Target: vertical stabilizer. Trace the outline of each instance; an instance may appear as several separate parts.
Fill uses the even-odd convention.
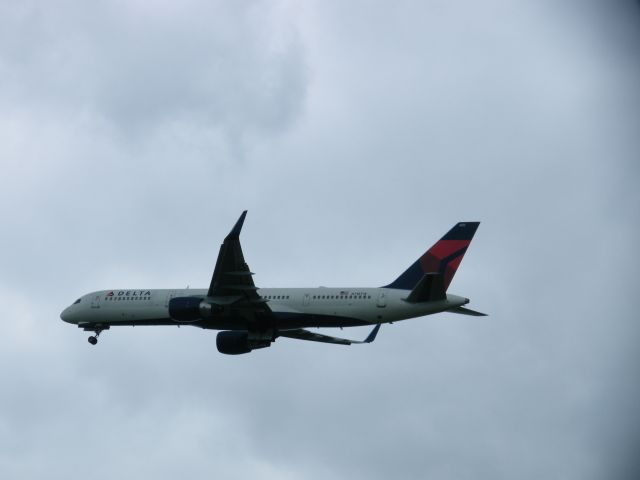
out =
[[[425,275],[431,273],[438,273],[442,275],[445,291],[447,290],[478,227],[480,222],[461,222],[456,225],[393,282],[384,288],[390,288],[412,290]]]

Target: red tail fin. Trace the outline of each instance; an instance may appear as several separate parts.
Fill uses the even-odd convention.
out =
[[[439,273],[443,276],[445,292],[447,290],[478,227],[480,222],[461,222],[456,225],[392,283],[385,287],[412,290],[426,273]]]

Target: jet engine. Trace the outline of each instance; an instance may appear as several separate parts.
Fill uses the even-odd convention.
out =
[[[251,333],[244,331],[223,331],[217,334],[216,342],[217,348],[219,352],[224,354],[233,355],[248,353],[255,349],[270,347],[273,340],[273,335],[263,335]]]
[[[178,297],[170,299],[168,308],[170,317],[178,322],[194,322],[202,319],[211,317],[213,313],[213,309],[211,304],[204,301],[199,297]]]

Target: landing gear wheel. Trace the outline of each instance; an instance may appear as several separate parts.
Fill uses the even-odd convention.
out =
[[[90,336],[88,338],[88,342],[92,345],[96,345],[98,342],[98,338],[102,331],[110,328],[108,327],[110,326],[106,326],[98,324],[94,326],[93,330],[95,334],[96,335]],[[86,328],[85,327],[85,331],[90,329]]]

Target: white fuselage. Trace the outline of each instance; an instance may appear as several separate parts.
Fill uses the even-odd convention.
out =
[[[264,288],[256,291],[267,303],[276,318],[276,328],[282,330],[309,327],[332,327],[366,325],[392,322],[441,312],[467,304],[469,299],[447,293],[445,300],[428,302],[412,303],[405,301],[410,291],[390,288],[321,288]],[[173,320],[169,314],[169,300],[179,297],[206,297],[207,289],[136,289],[132,290],[106,290],[93,292],[85,295],[62,312],[61,316],[64,321],[81,326],[99,324],[106,326],[129,325],[177,325],[185,323]],[[191,322],[196,326],[215,329],[246,330],[246,325],[234,325],[228,321],[218,325],[215,321],[205,322]]]

